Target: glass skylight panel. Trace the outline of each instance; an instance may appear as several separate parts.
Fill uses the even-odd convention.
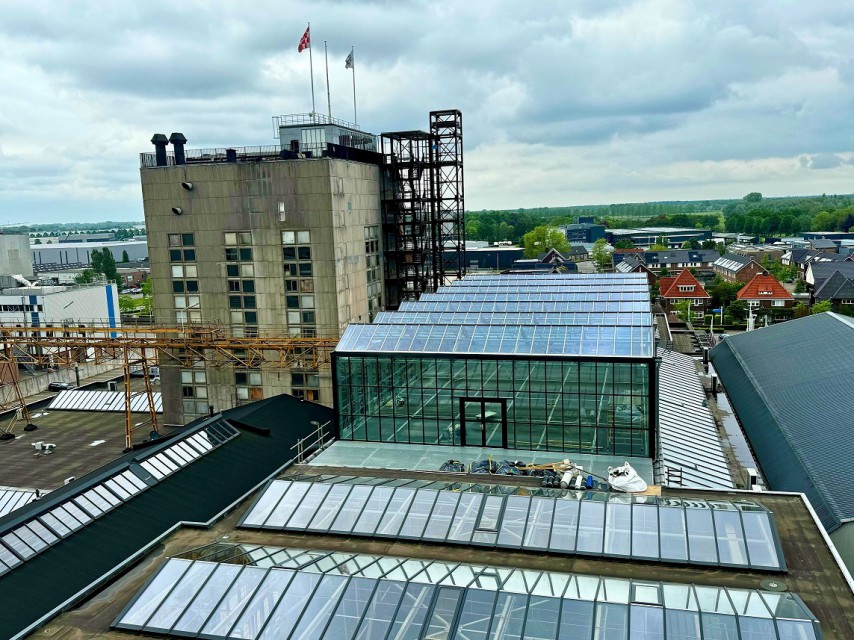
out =
[[[616,494],[565,491],[562,497],[520,495],[511,490],[505,495],[475,493],[476,485],[425,482],[433,488],[277,480],[270,484],[243,518],[239,526],[341,534],[439,541],[456,544],[547,550],[561,554],[581,554],[694,564],[705,564],[782,571],[785,567],[771,513],[755,503],[699,500],[683,501],[670,498],[638,497]],[[748,541],[756,550],[756,563],[748,551]],[[750,504],[756,511],[744,510]],[[750,515],[744,525],[743,514]]]
[[[679,640],[693,638],[753,638],[815,640],[818,622],[795,594],[621,579],[455,563],[329,552],[311,552],[316,561],[300,570],[169,559],[118,617],[113,626],[145,633],[214,638],[300,637],[323,638],[357,637],[367,640],[386,637],[390,630],[419,637],[429,631],[448,638],[591,638],[596,628],[604,638],[642,638]],[[300,556],[310,552],[281,549],[286,556]]]

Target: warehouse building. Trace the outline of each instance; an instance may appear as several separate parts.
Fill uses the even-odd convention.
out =
[[[765,478],[773,490],[802,492],[806,494],[849,567],[854,567],[854,487],[846,475],[854,454],[852,430],[854,375],[854,319],[834,313],[821,313],[728,338],[711,350],[711,358],[758,460]]]

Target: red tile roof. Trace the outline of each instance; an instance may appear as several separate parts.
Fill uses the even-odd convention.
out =
[[[763,300],[767,299],[772,300],[792,300],[793,297],[774,276],[767,274],[758,274],[750,281],[737,293],[737,300]]]
[[[674,278],[660,278],[660,295],[664,298],[711,298],[705,290],[702,285],[691,273],[689,269],[684,269]],[[690,286],[693,288],[689,291],[680,291],[680,286]]]

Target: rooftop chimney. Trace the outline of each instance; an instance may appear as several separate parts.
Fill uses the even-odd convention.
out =
[[[170,142],[164,134],[153,134],[151,141],[155,146],[156,162],[156,166],[167,166],[167,159],[166,146]]]
[[[184,147],[187,141],[186,137],[181,133],[173,132],[169,138],[169,142],[171,142],[174,148],[175,164],[182,165],[186,163]]]

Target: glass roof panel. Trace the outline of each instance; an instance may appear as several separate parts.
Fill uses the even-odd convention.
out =
[[[273,528],[288,531],[302,531],[308,522],[312,531],[371,537],[398,537],[416,540],[444,540],[448,543],[536,551],[549,550],[563,555],[581,554],[689,564],[704,564],[765,570],[785,568],[772,514],[754,502],[761,511],[743,511],[729,501],[717,501],[713,510],[704,500],[683,501],[660,497],[638,502],[623,494],[561,490],[538,491],[526,489],[523,496],[509,486],[506,494],[482,495],[489,486],[454,483],[429,483],[431,488],[373,486],[369,477],[361,484],[345,485],[289,480],[273,480],[239,523],[242,528]],[[754,564],[747,550],[741,518],[746,512],[753,519],[754,546],[761,550]],[[330,506],[321,498],[339,490]]]
[[[673,632],[680,638],[738,638],[747,635],[778,640],[819,637],[817,620],[794,594],[611,578],[546,571],[515,570],[464,563],[447,563],[354,554],[311,552],[319,560],[309,571],[169,558],[118,617],[113,626],[120,629],[177,636],[256,638],[310,637],[315,638],[355,637],[370,640],[396,630],[404,637],[419,637],[428,628],[447,638],[521,637],[534,639],[592,637],[595,629],[608,638],[666,638]],[[296,549],[282,549],[288,557],[307,553]],[[338,558],[347,557],[348,570],[342,574]],[[375,567],[390,567],[384,575],[378,575]]]

